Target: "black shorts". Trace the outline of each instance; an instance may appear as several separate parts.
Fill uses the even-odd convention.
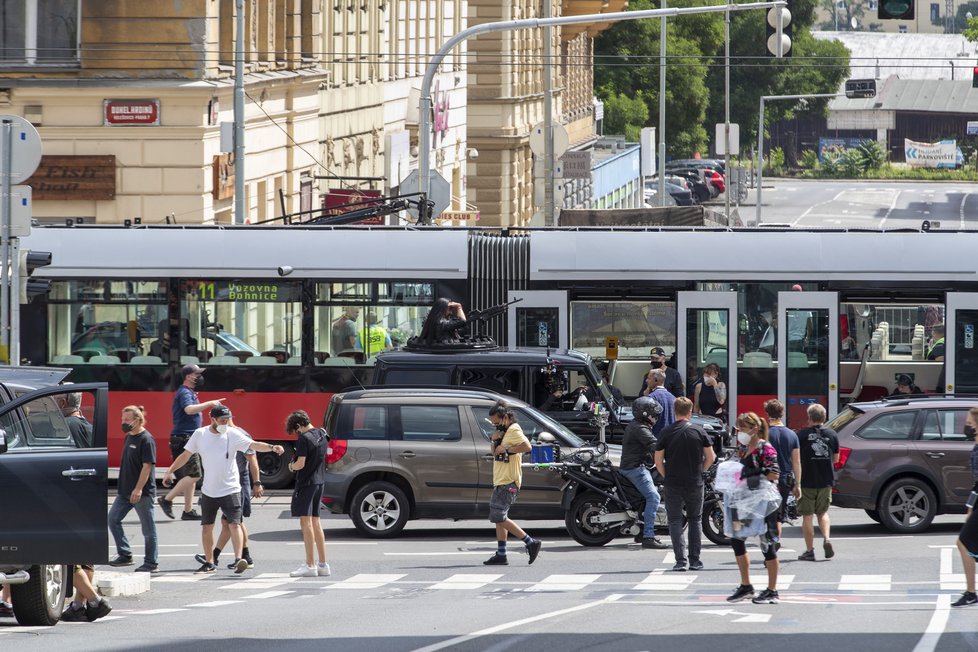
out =
[[[218,510],[222,511],[222,518],[231,524],[240,524],[242,520],[241,494],[239,492],[216,498],[201,494],[200,498],[201,516],[201,525],[212,525],[215,523]]]
[[[185,465],[174,471],[174,477],[178,480],[184,477],[202,478],[200,458],[198,454],[193,454]],[[186,435],[181,435],[171,434],[170,439],[170,448],[172,456],[174,460],[183,452],[186,444],[190,437]]]
[[[978,558],[978,510],[972,510],[959,533],[959,538],[972,557]]]
[[[241,503],[241,512],[242,518],[247,518],[251,516],[252,508],[251,510],[252,504],[251,502],[252,494],[250,486],[244,485],[241,489],[240,495]],[[222,515],[222,520],[227,520],[223,517]]]
[[[314,484],[301,487],[297,487],[294,491],[291,503],[291,515],[294,517],[313,516],[318,517],[320,514],[321,503],[323,492],[323,484]]]

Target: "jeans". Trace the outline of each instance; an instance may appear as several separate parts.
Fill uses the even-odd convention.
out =
[[[116,545],[118,555],[125,557],[132,557],[132,551],[121,522],[131,510],[135,509],[140,522],[145,545],[144,563],[151,565],[158,565],[158,553],[157,534],[154,516],[154,500],[152,495],[143,494],[139,502],[134,505],[130,501],[128,496],[116,496],[108,514],[108,526]]]
[[[665,501],[671,541],[676,562],[682,564],[687,563],[685,544],[683,537],[683,506],[688,523],[689,563],[700,561],[702,531],[701,522],[704,494],[704,485],[683,486],[667,487],[665,491]]]
[[[643,538],[654,538],[655,517],[660,501],[660,497],[649,471],[643,466],[630,469],[619,469],[621,474],[627,478],[639,491],[645,497],[644,524]]]

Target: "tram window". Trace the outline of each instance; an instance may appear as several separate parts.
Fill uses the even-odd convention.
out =
[[[61,364],[107,364],[128,363],[134,357],[149,355],[150,342],[157,337],[157,323],[166,316],[166,282],[153,281],[75,280],[54,282],[49,296],[47,334],[49,362]]]
[[[843,302],[840,306],[840,359],[845,360],[859,360],[868,345],[870,360],[925,360],[927,353],[935,338],[933,328],[944,323],[945,308],[943,304],[881,304],[850,302]]]
[[[343,305],[317,305],[314,310],[315,350],[333,357],[340,356],[349,357],[361,363],[383,351],[404,346],[410,338],[420,333],[424,321],[430,309],[430,303],[415,306],[405,305],[352,304]]]
[[[433,283],[378,283],[377,299],[379,303],[416,304],[430,307],[435,301]]]
[[[674,302],[606,301],[602,302],[572,301],[571,305],[570,328],[572,348],[589,354],[597,358],[605,358],[606,337],[616,335],[619,339],[618,352],[619,360],[632,359],[647,360],[650,346],[660,346],[669,351],[675,350],[676,344],[675,324],[676,320],[676,306]]]

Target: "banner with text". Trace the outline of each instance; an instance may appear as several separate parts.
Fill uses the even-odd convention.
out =
[[[913,167],[946,168],[953,168],[957,166],[956,145],[955,140],[947,140],[936,143],[924,143],[905,139],[905,156],[907,164]]]

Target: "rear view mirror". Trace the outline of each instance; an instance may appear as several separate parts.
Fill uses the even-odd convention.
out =
[[[0,428],[0,454],[7,453],[7,440],[6,431]]]

